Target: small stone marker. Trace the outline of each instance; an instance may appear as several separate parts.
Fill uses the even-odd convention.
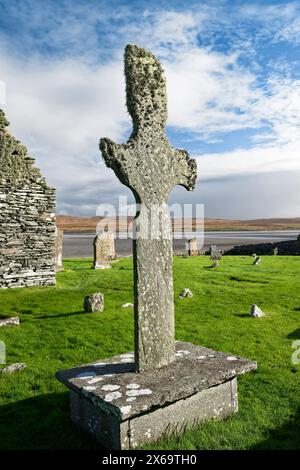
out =
[[[179,298],[183,299],[184,298],[193,297],[193,293],[189,290],[191,289],[186,288],[179,294]]]
[[[20,323],[20,321],[19,317],[10,317],[12,318],[0,319],[0,327],[11,326],[18,326]]]
[[[167,115],[166,94],[166,83],[161,65],[151,53],[144,49],[129,45],[125,51],[125,65],[127,106],[133,121],[133,132],[127,143],[122,145],[116,144],[108,139],[101,139],[100,147],[107,166],[113,169],[119,180],[133,191],[138,205],[138,213],[134,220],[134,231],[136,238],[133,243],[134,271],[135,352],[123,354],[107,360],[56,373],[57,378],[71,389],[71,418],[80,427],[110,449],[131,449],[203,420],[212,418],[225,417],[237,411],[237,399],[236,376],[257,368],[254,361],[213,351],[190,343],[175,342],[174,319],[172,228],[167,204],[170,191],[177,183],[189,190],[194,189],[196,178],[196,162],[189,157],[186,151],[173,148],[169,143],[165,131]],[[153,220],[159,227],[153,237]]]
[[[260,257],[258,257],[254,260],[253,265],[260,265],[262,261]]]
[[[273,250],[273,255],[276,256],[278,255],[278,247],[275,247]]]
[[[84,298],[84,311],[87,313],[93,313],[102,312],[104,309],[104,295],[100,293],[95,293]]]
[[[115,246],[114,233],[109,231],[107,225],[102,233],[96,235],[94,242],[94,264],[93,269],[104,269],[111,268],[109,261],[115,259]]]
[[[63,230],[56,227],[55,238],[55,261],[56,271],[61,271],[63,268],[62,258],[63,240],[63,234],[64,234]]]
[[[0,369],[0,373],[12,373],[23,370],[24,369],[27,367],[25,363],[17,363],[10,365],[4,368]]]
[[[211,260],[221,260],[222,256],[222,255],[219,250],[218,250],[216,245],[211,245],[210,250]]]
[[[187,245],[188,243],[188,255],[191,256],[198,256],[199,252],[198,247],[197,238],[193,238],[193,239],[188,240]]]
[[[264,317],[265,315],[263,311],[255,304],[254,303],[251,307],[250,315],[253,317]]]

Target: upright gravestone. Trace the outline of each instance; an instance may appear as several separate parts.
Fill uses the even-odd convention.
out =
[[[195,236],[195,238],[188,240],[188,255],[191,256],[197,256],[199,253],[197,239]]]
[[[211,259],[212,261],[221,260],[222,256],[222,255],[219,250],[218,250],[216,245],[211,245],[210,250]]]
[[[63,244],[63,230],[56,227],[55,238],[55,259],[56,271],[60,271],[63,270],[62,254]]]
[[[93,269],[106,269],[111,267],[109,261],[115,259],[115,243],[114,236],[113,232],[108,231],[107,225],[102,233],[96,235],[94,242],[94,262]]]
[[[100,145],[106,164],[114,170],[120,181],[132,189],[138,204],[138,215],[135,219],[135,230],[137,237],[134,241],[135,344],[135,353],[126,353],[107,360],[57,373],[57,378],[71,389],[71,418],[79,426],[107,447],[115,449],[131,449],[145,442],[155,440],[163,435],[180,429],[185,425],[192,425],[204,419],[227,416],[237,410],[236,376],[256,368],[256,363],[242,358],[221,353],[188,343],[174,342],[174,315],[171,224],[167,204],[168,195],[174,185],[179,184],[190,190],[194,188],[196,177],[196,164],[184,150],[178,150],[171,147],[165,134],[165,126],[167,115],[165,79],[161,65],[151,53],[136,46],[127,46],[125,54],[125,70],[127,89],[127,105],[133,121],[133,132],[127,144],[119,145],[103,138]],[[153,220],[155,228],[153,237]]]

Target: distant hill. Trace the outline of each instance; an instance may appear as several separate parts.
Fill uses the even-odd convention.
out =
[[[300,234],[300,217],[298,218],[277,218],[265,219],[243,220],[213,219],[209,218],[205,219],[205,231],[231,231],[282,230],[299,230]],[[97,224],[100,224],[100,226],[104,225],[102,217],[80,217],[64,215],[57,215],[56,220],[57,226],[67,232],[95,232]],[[127,219],[123,217],[118,220],[116,229],[119,231],[126,231]],[[188,219],[184,222],[186,227],[191,230],[195,226],[196,220],[194,219]],[[178,219],[174,219],[173,224],[174,230],[177,231],[181,229],[181,221]],[[127,220],[132,222],[132,217]]]

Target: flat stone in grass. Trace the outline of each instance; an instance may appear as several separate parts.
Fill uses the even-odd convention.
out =
[[[246,359],[183,342],[176,342],[175,361],[168,366],[136,374],[133,352],[114,357],[98,362],[59,372],[55,376],[71,390],[71,419],[80,427],[109,449],[131,449],[143,443],[156,440],[171,433],[181,431],[184,426],[193,426],[198,422],[212,418],[221,419],[238,411],[236,376],[256,369],[256,362]]]
[[[4,368],[0,369],[0,373],[11,373],[15,372],[20,371],[26,368],[26,364],[24,363],[14,363],[16,364],[12,364]]]
[[[193,294],[190,289],[186,288],[179,294],[179,298],[183,299],[184,298],[193,297]]]
[[[19,317],[10,317],[12,318],[0,319],[0,327],[11,326],[18,326],[20,323],[20,321]]]
[[[251,307],[250,315],[253,317],[258,317],[260,318],[265,316],[265,313],[255,304],[254,303]]]
[[[102,312],[104,309],[104,295],[101,293],[95,293],[93,294],[85,297],[84,300],[84,311],[87,313],[93,313]]]

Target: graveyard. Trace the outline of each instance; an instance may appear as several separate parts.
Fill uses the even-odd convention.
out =
[[[300,391],[299,368],[291,363],[291,343],[299,338],[299,302],[297,303],[299,287],[300,257],[263,257],[262,266],[253,266],[251,257],[232,256],[224,257],[216,270],[210,270],[211,262],[208,256],[186,258],[174,257],[174,276],[176,339],[251,358],[260,365],[256,371],[239,378],[239,413],[223,421],[212,421],[200,424],[195,429],[143,446],[150,449],[286,449],[299,448],[299,408],[298,399]],[[2,328],[1,335],[7,345],[8,363],[26,362],[26,370],[0,377],[1,385],[0,420],[6,431],[0,438],[0,449],[99,449],[99,444],[95,443],[75,427],[69,416],[69,393],[54,377],[55,371],[102,359],[133,350],[133,308],[122,308],[125,303],[133,301],[132,284],[132,259],[122,259],[107,270],[92,270],[93,260],[64,260],[64,271],[57,273],[57,286],[0,291],[0,315],[10,317],[19,315],[20,326]],[[93,291],[101,291],[105,297],[105,310],[101,313],[83,313],[83,297]],[[256,319],[249,316],[250,306],[255,302],[262,308],[267,317]],[[178,299],[183,288],[190,288],[193,298]]]

